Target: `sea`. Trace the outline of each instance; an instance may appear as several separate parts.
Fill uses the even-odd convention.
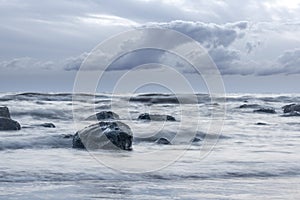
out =
[[[294,103],[300,103],[300,94],[226,94],[225,98],[206,94],[195,94],[193,99],[190,94],[166,94],[154,93],[132,94],[108,94],[104,93],[90,94],[50,93],[0,93],[0,106],[8,106],[12,119],[18,121],[23,128],[19,131],[0,131],[0,199],[7,200],[20,199],[24,200],[53,199],[57,200],[108,199],[148,200],[163,199],[214,199],[218,200],[279,199],[300,199],[300,117],[285,115],[282,110],[283,106]],[[78,131],[95,122],[84,120],[94,113],[110,110],[118,114],[121,122],[129,125],[133,133],[133,151],[101,150],[82,150],[72,148],[72,136]],[[137,119],[141,113],[168,115],[175,117],[176,121],[142,121]],[[275,109],[275,113],[261,112],[253,112],[261,108]],[[170,141],[170,146],[156,143],[161,137]],[[53,123],[55,128],[43,127],[43,123]]]

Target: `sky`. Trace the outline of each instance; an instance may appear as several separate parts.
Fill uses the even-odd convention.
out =
[[[96,46],[111,37],[122,32],[142,28],[165,28],[177,31],[186,35],[201,44],[216,65],[223,78],[226,91],[230,93],[300,93],[300,0],[253,0],[249,1],[231,0],[226,1],[188,0],[120,0],[116,1],[94,0],[0,0],[0,92],[23,92],[27,91],[46,92],[73,92],[74,79],[82,63]],[[198,83],[193,70],[188,70],[187,64],[173,56],[156,50],[142,50],[138,52],[131,52],[113,63],[106,74],[106,79],[99,89],[102,92],[111,92],[112,86],[122,74],[137,66],[149,63],[160,63],[172,66],[189,79],[194,88],[200,92],[205,91],[205,85]],[[167,44],[172,42],[166,40],[161,40]]]

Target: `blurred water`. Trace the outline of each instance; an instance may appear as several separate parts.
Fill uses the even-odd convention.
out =
[[[116,96],[111,100],[111,95],[101,94],[97,95],[93,101],[86,100],[89,95],[81,95],[73,105],[71,94],[43,94],[29,93],[25,94],[0,94],[0,105],[8,106],[11,112],[12,118],[20,122],[23,129],[17,132],[0,132],[0,199],[182,199],[300,199],[300,117],[282,117],[281,107],[287,104],[300,102],[300,95],[287,94],[283,95],[239,94],[227,95],[225,120],[221,136],[210,154],[202,160],[200,154],[203,143],[212,118],[212,111],[221,112],[223,103],[210,102],[209,95],[198,95],[198,103],[190,102],[188,96],[184,96],[185,101],[179,105],[175,96],[167,95],[151,94],[131,97],[127,95]],[[197,135],[201,140],[193,144],[185,135],[171,146],[163,146],[154,144],[152,140],[134,140],[133,152],[127,152],[114,155],[114,159],[134,158],[145,153],[156,151],[161,152],[165,151],[176,154],[180,152],[185,153],[180,159],[163,169],[146,173],[126,173],[105,167],[99,161],[106,151],[93,152],[93,157],[90,152],[72,149],[72,139],[68,136],[78,131],[73,122],[73,108],[82,114],[82,119],[90,116],[89,112],[84,112],[96,101],[96,111],[109,110],[113,104],[113,109],[120,115],[122,121],[130,125],[136,138],[152,136],[159,132],[168,135],[176,134],[178,129],[183,127],[184,133],[196,133],[196,120],[200,121]],[[166,123],[160,122],[146,123],[135,120],[140,114],[146,112],[173,115],[179,121]],[[277,114],[253,113],[254,108],[238,108],[244,104],[256,104],[275,108]],[[37,126],[47,121],[55,124],[56,128],[52,129]],[[158,156],[156,162],[168,163],[166,157]],[[142,162],[146,165],[152,165],[147,157],[141,157]],[[81,126],[85,126],[92,122],[83,121]],[[258,121],[267,125],[257,125]]]

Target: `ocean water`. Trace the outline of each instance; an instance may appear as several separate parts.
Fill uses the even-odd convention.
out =
[[[218,98],[211,101],[210,95],[198,94],[197,101],[191,101],[188,95],[180,95],[184,100],[179,103],[174,95],[161,94],[123,95],[98,94],[94,96],[86,94],[77,95],[75,99],[72,94],[2,93],[0,97],[0,106],[9,106],[12,118],[22,124],[22,131],[0,131],[0,199],[109,199],[300,199],[300,117],[284,117],[281,107],[288,104],[300,102],[300,95],[292,94],[269,95],[255,94],[227,94],[226,102],[220,102]],[[92,123],[84,120],[90,113],[111,110],[120,115],[120,120],[131,127],[134,135],[133,152],[117,152],[102,150],[91,152],[72,148],[72,136],[79,129]],[[166,114],[174,116],[177,122],[145,122],[136,120],[139,114],[148,112],[158,114]],[[276,114],[252,112],[259,106],[275,108]],[[160,137],[164,137],[172,141],[172,145],[160,145],[153,142]],[[56,128],[46,128],[38,125],[49,122],[55,124]],[[252,105],[248,108],[239,108],[243,104]],[[204,151],[205,144],[209,147]],[[178,133],[179,137],[174,139]],[[196,136],[197,140],[192,142]]]

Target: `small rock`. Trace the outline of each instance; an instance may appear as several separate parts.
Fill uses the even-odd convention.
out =
[[[269,125],[267,123],[259,122],[257,123],[256,124],[256,125],[261,126]]]
[[[274,108],[262,108],[255,110],[252,112],[258,113],[262,113],[275,114],[276,112]]]
[[[73,135],[71,134],[64,134],[61,136],[65,139],[73,138]]]
[[[47,128],[56,128],[56,126],[52,123],[43,123],[45,124],[40,124],[39,126]]]
[[[160,138],[154,142],[157,144],[166,145],[171,145],[171,143],[168,139],[164,138]]]
[[[194,143],[196,143],[201,141],[203,140],[197,137],[196,137],[191,141]]]
[[[285,115],[280,115],[283,117],[296,117],[300,116],[300,112],[296,111],[292,111],[292,112],[284,114]]]
[[[167,115],[163,115],[153,114],[145,113],[140,115],[139,114],[138,120],[142,120],[155,121],[176,121],[176,120],[173,116]]]
[[[297,111],[295,112],[300,112],[300,104],[292,104],[288,105],[282,107],[284,113],[289,113],[293,112]]]
[[[258,108],[261,106],[257,104],[244,104],[238,107],[242,109],[247,108]]]
[[[93,115],[87,118],[86,120],[99,120],[97,121],[106,120],[118,120],[120,119],[119,115],[111,111],[102,111],[100,112],[95,115]]]

